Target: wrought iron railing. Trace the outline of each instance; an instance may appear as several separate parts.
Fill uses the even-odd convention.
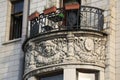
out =
[[[104,23],[104,19],[103,10],[98,8],[87,6],[80,6],[82,7],[78,10],[65,10],[62,8],[56,9],[58,10],[54,13],[51,13],[47,15],[43,14],[45,13],[40,14],[40,16],[39,17],[34,19],[35,20],[30,21],[30,36],[34,36],[40,33],[45,33],[54,31],[67,30],[90,30],[101,31],[103,28]]]

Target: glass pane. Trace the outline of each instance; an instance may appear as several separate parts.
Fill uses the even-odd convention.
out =
[[[23,2],[17,2],[19,3],[15,3],[14,6],[14,13],[22,12],[23,10]]]
[[[12,30],[13,28],[12,33],[12,39],[19,38],[21,37],[22,27],[22,16],[13,16],[13,24],[12,28],[13,26]]]
[[[39,79],[41,80],[63,80],[63,75],[62,74],[60,75],[52,76]]]
[[[33,23],[35,24],[31,23],[32,25],[30,27],[30,37],[32,37],[38,34],[39,32],[39,23],[37,22]]]
[[[79,72],[78,76],[78,80],[95,80],[95,74],[93,73],[81,73]]]

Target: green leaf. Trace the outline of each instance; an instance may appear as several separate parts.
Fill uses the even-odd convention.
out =
[[[62,18],[64,18],[64,14],[62,13],[61,12],[58,16]]]

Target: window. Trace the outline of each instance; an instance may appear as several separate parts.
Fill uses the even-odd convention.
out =
[[[95,80],[95,75],[91,73],[92,74],[88,73],[79,73],[79,79],[77,80]]]
[[[58,70],[58,71],[49,72],[39,76],[38,75],[39,79],[40,80],[63,80],[63,74],[62,70]]]
[[[88,70],[85,70],[78,72],[78,80],[98,80],[98,73],[100,72],[96,71],[89,70],[87,71]]]
[[[79,28],[77,27],[81,24],[77,22],[81,21],[80,20],[80,16],[79,18],[80,15],[78,14],[80,10],[76,9],[72,10],[66,10],[65,12],[65,16],[64,23],[67,27],[68,29],[77,28]],[[66,4],[72,3],[76,2],[80,4],[78,5],[81,5],[81,0],[63,0],[63,6],[65,7]]]
[[[61,74],[59,75],[51,76],[42,78],[39,80],[63,80],[63,75]]]
[[[12,40],[18,38],[20,38],[22,33],[22,24],[23,10],[23,0],[19,0],[17,1],[18,0],[11,2],[12,4],[11,8],[12,6],[11,11],[11,18],[10,31],[10,35],[9,39]]]

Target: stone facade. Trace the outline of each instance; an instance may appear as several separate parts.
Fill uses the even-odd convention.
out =
[[[31,43],[26,43],[32,46],[32,50],[28,49],[26,52],[26,56],[31,56],[30,58],[26,59],[26,68],[30,67],[29,68],[31,69],[40,67],[49,63],[49,64],[53,64],[54,62],[54,67],[55,65],[57,63],[62,64],[63,62],[69,62],[65,59],[71,60],[70,59],[76,58],[72,61],[78,62],[77,61],[81,64],[86,63],[84,64],[89,64],[96,65],[102,67],[102,69],[98,67],[78,66],[75,67],[80,68],[84,68],[88,69],[88,68],[92,69],[94,68],[101,71],[100,74],[100,80],[119,80],[120,76],[120,57],[120,52],[119,48],[120,40],[120,33],[119,28],[120,30],[119,24],[120,24],[119,20],[120,16],[119,14],[120,12],[119,7],[120,1],[118,0],[82,0],[82,5],[88,6],[92,6],[100,8],[104,10],[104,20],[105,22],[104,27],[104,31],[102,31],[108,33],[107,37],[103,37],[99,36],[100,37],[91,36],[89,33],[86,38],[86,36],[78,36],[72,35],[62,38],[53,39],[44,41],[36,42],[32,41]],[[23,18],[23,32],[22,37],[23,38],[10,41],[8,39],[9,35],[10,17],[10,0],[0,0],[0,80],[22,80],[23,72],[24,54],[21,48],[26,36],[26,33],[31,34],[25,30],[27,25],[29,31],[29,23],[27,19],[27,12],[29,15],[32,13],[37,10],[38,12],[42,13],[45,8],[49,6],[47,0],[28,0],[31,1],[25,0]],[[43,70],[37,72],[40,73],[56,69],[67,68],[63,66],[65,65],[65,63],[61,66],[51,68],[50,66],[47,71],[45,67]],[[44,45],[51,46],[47,49],[52,48],[48,51],[52,52],[52,54],[48,54],[47,50],[44,50]],[[68,68],[64,70],[65,73],[70,72]],[[85,56],[86,57],[82,57],[83,58],[81,61],[80,55]],[[92,60],[90,56],[94,56],[94,60]],[[69,77],[64,77],[65,80],[69,79]],[[26,76],[28,73],[25,74],[26,78],[31,76]],[[27,8],[29,4],[29,10],[27,11]],[[67,40],[69,40],[70,44],[67,43]],[[70,53],[75,53],[73,54],[68,54],[67,51]],[[74,69],[71,71],[75,73],[75,70]],[[38,61],[38,63],[34,62],[34,60]],[[30,79],[28,80],[33,80],[34,77]],[[85,53],[83,54],[79,55],[79,53]],[[69,67],[72,68],[76,66],[74,66]],[[53,1],[54,5],[56,2]],[[66,50],[66,47],[70,47],[68,48]],[[92,53],[93,54],[88,54],[88,53]],[[37,58],[37,57],[41,57],[42,58]],[[67,57],[71,57],[72,58],[67,58]],[[25,70],[29,71],[29,69]],[[45,53],[46,55],[42,54]],[[33,75],[32,73],[29,74]],[[71,38],[75,37],[74,38],[74,39]],[[77,50],[81,49],[80,50],[80,51]],[[42,59],[42,60],[39,59],[43,58]],[[48,58],[45,57],[50,57]]]
[[[56,37],[55,38],[56,34],[51,34],[52,36],[49,34],[44,37],[44,35],[30,40],[26,43],[25,43],[24,47],[25,51],[24,51],[26,56],[25,59],[25,76],[26,76],[30,75],[26,73],[31,73],[32,70],[34,70],[34,73],[39,74],[37,73],[40,67],[41,68],[45,68],[43,67],[53,66],[55,67],[53,70],[62,69],[68,64],[69,65],[92,65],[101,67],[105,68],[105,62],[106,56],[105,58],[106,40],[106,36],[101,35],[103,34],[95,33],[83,32],[79,31],[81,32],[72,32],[66,33],[68,32],[57,33],[60,35],[56,35],[60,37]],[[45,67],[46,71],[43,72],[47,72],[47,69]],[[43,69],[40,69],[40,73],[42,70]],[[48,68],[48,70],[52,70]],[[75,66],[73,67],[76,68]],[[54,67],[50,67],[52,68]]]
[[[8,32],[9,34],[9,30],[7,26],[9,25],[10,27],[9,22],[10,24],[9,19],[9,12],[10,14],[9,6],[10,8],[9,0],[0,0],[0,80],[22,80],[22,78],[23,70],[22,72],[23,66],[23,53],[21,49],[21,44],[22,46],[21,39],[14,40],[12,41],[8,41],[9,36]]]
[[[102,36],[97,36],[97,35],[93,37],[94,34],[93,32],[93,35],[87,34],[83,32],[84,33],[80,33],[72,34],[74,33],[69,34],[68,33],[66,37],[65,34],[59,35],[57,36],[62,36],[60,37],[54,37],[55,35],[53,37],[55,38],[53,38],[49,40],[45,40],[45,38],[50,38],[51,36],[41,37],[43,38],[39,37],[41,38],[36,40],[43,40],[39,42],[35,42],[31,40],[24,45],[28,45],[25,47],[23,47],[27,50],[25,51],[26,59],[25,63],[26,65],[26,69],[30,69],[30,70],[45,66],[57,64],[70,62],[82,64],[92,64],[97,65],[103,67],[105,67],[105,57],[106,41],[106,37]],[[81,36],[83,34],[86,36]]]

